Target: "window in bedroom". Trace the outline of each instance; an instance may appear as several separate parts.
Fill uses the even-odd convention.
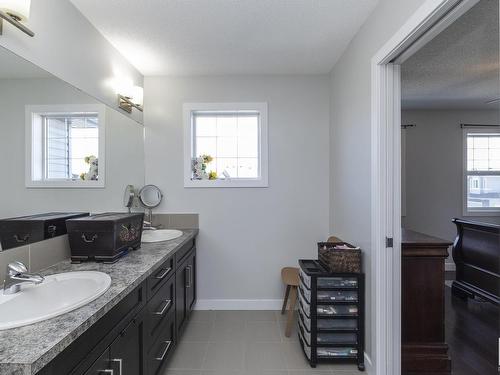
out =
[[[464,128],[464,208],[464,215],[474,216],[475,215],[498,215],[500,212],[500,129],[485,128],[479,129]]]
[[[190,103],[184,105],[185,137],[185,187],[267,187],[267,105],[263,103]]]

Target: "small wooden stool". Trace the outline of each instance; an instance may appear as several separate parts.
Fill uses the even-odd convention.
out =
[[[288,303],[288,315],[285,333],[285,337],[290,337],[293,321],[295,307],[297,299],[297,294],[299,282],[299,269],[294,267],[286,267],[281,270],[281,275],[283,283],[286,285],[286,291],[281,313],[284,314]],[[289,304],[288,302],[289,298],[290,298]]]

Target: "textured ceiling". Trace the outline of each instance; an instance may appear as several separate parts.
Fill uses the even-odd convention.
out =
[[[105,0],[70,0],[115,47],[144,75],[211,75],[234,74],[289,74],[328,73],[379,0]]]
[[[52,75],[44,70],[40,68],[28,61],[18,56],[6,49],[0,46],[0,79],[16,79],[39,78],[52,77]]]
[[[499,0],[482,0],[481,1],[421,49],[402,65],[402,86],[403,108],[435,108],[494,109],[499,108],[498,104],[484,104],[490,100],[500,97],[499,32]]]

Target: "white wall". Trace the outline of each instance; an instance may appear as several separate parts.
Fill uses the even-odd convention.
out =
[[[146,173],[146,182],[156,184],[163,190],[166,198],[157,212],[198,212],[200,231],[198,246],[198,306],[226,308],[279,308],[283,290],[280,278],[280,269],[285,266],[296,266],[298,258],[316,258],[316,241],[324,240],[328,234],[328,191],[329,171],[328,167],[329,99],[328,76],[228,76],[224,77],[145,77]],[[269,188],[183,188],[183,139],[182,102],[239,102],[268,102],[269,152]],[[233,300],[248,300],[243,305]]]
[[[31,12],[28,26],[36,33],[32,39],[4,21],[3,34],[0,38],[0,45],[8,49],[89,94],[113,108],[117,108],[117,96],[111,85],[111,81],[116,74],[128,77],[142,87],[143,77],[93,26],[74,6],[69,0],[36,0],[31,2]],[[133,110],[132,117],[138,121],[142,121],[142,113]]]
[[[133,184],[139,187],[144,183],[144,163],[143,126],[112,109],[106,107],[106,188],[88,189],[29,189],[25,187],[25,105],[66,104],[95,104],[96,100],[62,81],[54,78],[34,79],[0,80],[0,147],[2,158],[2,172],[0,176],[0,218],[52,211],[71,211],[78,210],[97,212],[126,210],[123,206],[123,192],[126,184]]]
[[[403,227],[453,241],[456,235],[456,228],[451,219],[457,217],[462,217],[463,192],[463,131],[460,126],[461,123],[479,124],[500,124],[500,113],[496,110],[404,110],[402,114],[402,124],[416,124],[416,127],[406,129],[406,215],[403,219]],[[487,222],[500,223],[500,214],[494,217],[488,216],[474,217],[468,215],[465,219]],[[446,261],[453,263],[451,256]]]
[[[371,358],[375,357],[375,313],[372,309],[372,301],[376,296],[372,281],[374,276],[371,272],[371,238],[370,217],[371,203],[370,199],[371,129],[370,107],[371,103],[371,58],[378,50],[405,22],[425,0],[382,0],[350,44],[331,72],[331,111],[330,156],[330,229],[332,233],[349,242],[361,246],[364,251],[364,265],[367,276],[367,291],[366,352]]]

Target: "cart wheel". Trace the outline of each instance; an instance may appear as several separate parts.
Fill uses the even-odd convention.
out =
[[[312,368],[316,368],[316,363],[310,363],[310,367]]]
[[[360,363],[359,365],[358,363],[358,370],[361,371],[365,371],[365,367],[364,363]]]

